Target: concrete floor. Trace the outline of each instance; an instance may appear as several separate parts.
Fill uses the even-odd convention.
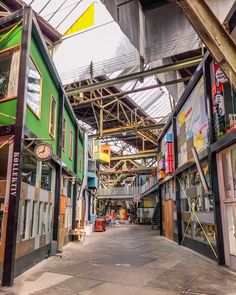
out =
[[[0,294],[16,295],[26,295],[30,294],[37,295],[122,295],[141,295],[210,294],[223,294],[231,295],[236,294],[236,275],[225,268],[219,266],[214,262],[195,254],[191,251],[157,235],[157,231],[151,230],[149,226],[128,225],[130,226],[118,226],[109,229],[103,233],[94,233],[86,239],[85,243],[71,243],[65,247],[62,257],[58,256],[49,258],[17,278],[13,288],[1,288]]]

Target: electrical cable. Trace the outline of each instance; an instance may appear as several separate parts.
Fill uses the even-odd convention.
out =
[[[29,6],[32,5],[35,0],[32,0],[29,4]]]
[[[54,13],[52,13],[51,17],[46,21],[49,22],[55,15],[63,6],[67,1],[68,0],[64,0],[64,2],[59,6],[57,10],[54,11]],[[45,16],[44,17],[45,19]]]
[[[101,71],[104,71],[105,68],[107,73],[109,69],[114,72],[114,68],[118,66],[119,68],[121,64],[122,64],[134,62],[135,64],[135,60],[137,65],[139,64],[139,59],[137,58],[132,59],[127,56],[125,57],[121,57],[121,60],[120,60],[116,58],[109,60],[103,61],[101,65],[101,67],[98,63],[94,63],[93,66],[93,70],[96,75],[96,72],[98,76],[101,75]],[[81,68],[74,69],[66,72],[61,73],[61,77],[64,81],[65,80],[75,77],[73,76],[79,76],[87,74],[89,75],[90,73],[90,65],[86,66],[84,66]]]
[[[49,5],[52,0],[49,0],[42,8],[38,13],[39,16],[41,12]]]
[[[62,20],[56,27],[57,30],[58,28],[68,17],[78,6],[83,0],[80,0],[69,12]]]

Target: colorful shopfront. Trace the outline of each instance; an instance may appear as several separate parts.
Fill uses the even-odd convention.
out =
[[[209,53],[207,52],[180,99],[171,117],[158,139],[159,149],[159,194],[162,204],[161,214],[162,218],[161,233],[167,237],[206,256],[216,260],[221,264],[225,264],[236,271],[236,95],[235,91],[229,83],[220,68],[214,61]],[[166,144],[171,136],[173,137],[174,171],[170,174],[169,167],[166,163],[168,150]]]
[[[212,258],[217,260],[217,241],[214,206],[215,199],[214,194],[214,190],[211,190],[211,159],[209,151],[210,145],[208,112],[205,91],[203,71],[203,62],[197,70],[180,100],[176,107],[173,115],[159,139],[159,146],[160,154],[165,156],[165,162],[170,154],[174,154],[174,171],[169,168],[170,165],[165,165],[164,176],[160,181],[160,187],[159,192],[162,202],[162,233],[167,237],[176,241],[181,244]],[[171,152],[166,148],[168,141],[173,136],[173,143]]]
[[[61,247],[68,241],[68,230],[75,226],[75,217],[77,193],[83,177],[83,163],[84,159],[83,146],[83,134],[79,128],[75,115],[65,94],[59,78],[52,61],[36,18],[31,9],[27,7],[9,17],[2,18],[0,24],[0,62],[1,66],[0,77],[1,81],[0,88],[0,159],[1,163],[0,172],[0,269],[3,285],[11,285],[14,277],[43,259],[50,253],[52,240]],[[62,205],[61,198],[65,197],[65,201]]]
[[[211,147],[211,153],[216,162],[214,177],[215,183],[218,183],[218,187],[214,188],[219,191],[218,210],[221,214],[222,226],[222,252],[224,255],[225,264],[234,270],[236,270],[236,92],[228,82],[223,73],[216,63],[209,56],[206,62],[207,79],[209,103],[211,112],[212,129],[211,130],[211,138],[212,142]]]

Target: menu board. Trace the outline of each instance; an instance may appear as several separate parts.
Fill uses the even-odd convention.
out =
[[[201,152],[207,148],[208,140],[208,121],[205,102],[204,91],[203,78],[202,76],[196,85],[182,108],[177,116],[177,135],[178,157],[178,166],[181,166],[187,162],[193,160],[192,148],[195,147],[198,153]]]

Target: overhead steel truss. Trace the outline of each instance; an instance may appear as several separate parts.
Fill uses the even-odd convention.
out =
[[[158,124],[147,115],[144,111],[140,111],[136,105],[130,100],[129,101],[132,106],[128,105],[127,100],[120,100],[115,97],[109,98],[105,101],[94,101],[90,102],[90,100],[94,98],[96,99],[108,92],[108,96],[114,94],[110,88],[106,88],[104,89],[99,89],[79,95],[74,95],[70,97],[71,104],[76,114],[78,119],[84,120],[84,121],[98,131],[95,135],[90,136],[96,138],[96,137],[103,138],[109,136],[123,136],[125,131],[125,135],[134,134],[139,138],[139,148],[150,148],[147,144],[151,144],[151,148],[156,147],[157,145],[156,139],[160,131],[164,125],[164,123]],[[92,114],[90,114],[90,119],[86,113],[88,110],[87,105],[80,106],[81,102],[89,102]],[[97,78],[87,80],[87,84],[97,83]],[[136,144],[136,139],[131,142],[127,139],[126,141],[130,143]],[[106,128],[109,126],[120,126],[117,128]],[[84,112],[82,111],[82,107],[84,107]],[[79,112],[81,112],[81,116],[79,116]]]
[[[89,135],[90,139],[96,138],[104,141],[104,143],[113,142],[119,149],[118,153],[112,155],[110,164],[100,164],[99,183],[104,187],[108,185],[113,187],[127,180],[131,174],[132,181],[134,181],[139,173],[149,174],[156,169],[157,139],[159,133],[165,124],[167,117],[161,119],[159,123],[152,119],[131,100],[127,95],[138,92],[158,88],[169,85],[189,81],[191,76],[184,77],[179,79],[162,83],[157,79],[157,84],[139,88],[134,87],[130,90],[126,91],[121,91],[113,86],[114,85],[139,78],[169,71],[191,67],[199,64],[203,56],[198,56],[186,60],[177,62],[141,72],[118,77],[114,79],[99,78],[92,78],[85,81],[79,81],[65,86],[66,91],[70,98],[71,104],[78,118],[84,121],[96,130],[96,134]],[[138,148],[135,152],[133,147]],[[87,112],[91,112],[89,116]]]
[[[188,19],[197,33],[204,43],[212,55],[224,72],[229,80],[229,81],[236,91],[236,45],[234,41],[223,25],[220,22],[213,12],[207,4],[205,0],[198,1],[194,0],[171,0],[174,2],[181,8],[184,14]],[[224,1],[222,1],[222,5],[224,5]]]
[[[158,130],[162,129],[165,125],[164,123],[158,123],[160,124],[142,126],[136,125],[124,126],[116,128],[104,129],[102,132],[102,138],[106,136],[110,136],[123,135],[125,136],[129,134],[133,134],[137,132],[138,131],[154,130]],[[100,133],[98,132],[95,134],[89,135],[89,138],[100,138]]]
[[[139,92],[153,89],[171,85],[185,82],[190,80],[191,78],[191,76],[187,76],[189,77],[184,77],[179,79],[168,81],[162,83],[160,82],[154,85],[152,85],[135,89],[132,89],[128,91],[125,91],[118,93],[102,96],[90,99],[85,101],[81,101],[77,106],[88,105],[92,102],[96,102],[113,98],[117,98],[119,97],[121,99],[126,95]],[[69,90],[68,93],[70,92]],[[71,91],[72,93],[72,90]]]

